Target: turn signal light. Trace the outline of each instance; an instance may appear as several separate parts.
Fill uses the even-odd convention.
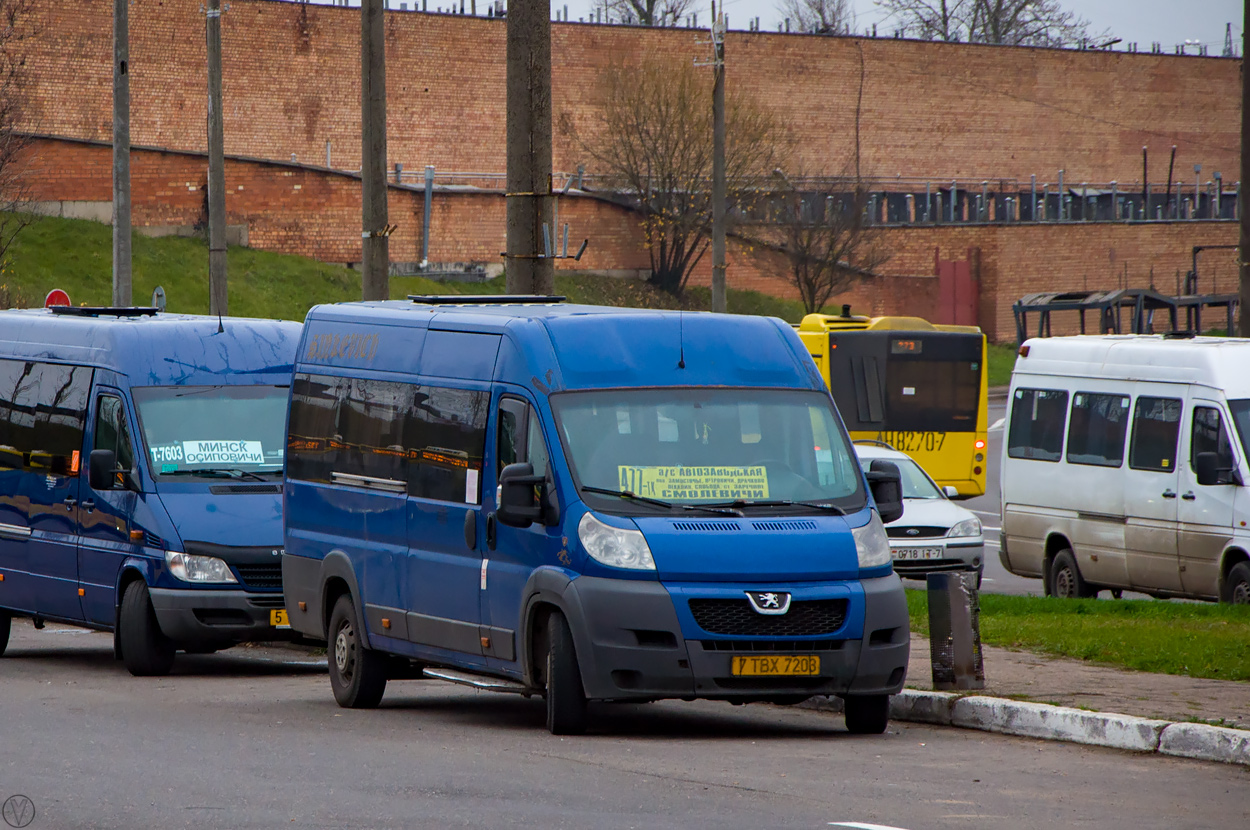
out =
[[[1030,345],[1022,345],[1017,352],[1020,357],[1027,357],[1029,353],[1030,349]]]
[[[974,448],[978,450],[984,449],[986,446],[986,441],[982,439],[977,439],[974,444]]]
[[[142,541],[144,538],[144,531],[140,530],[131,530],[129,534],[131,541]]]

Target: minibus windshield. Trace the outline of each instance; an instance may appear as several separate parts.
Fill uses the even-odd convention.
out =
[[[1250,411],[1250,399],[1228,400],[1232,416],[1236,426],[1236,430],[1242,446],[1244,455],[1245,451],[1250,448]]]
[[[132,388],[132,394],[137,407],[141,430],[152,471],[156,476],[233,477],[253,479],[281,474],[284,458],[288,387],[263,385],[222,385],[218,386],[165,386]]]
[[[859,509],[864,502],[861,472],[826,394],[797,390],[671,388],[590,391],[555,394],[551,399],[567,457],[580,487],[635,495],[673,504],[731,504],[749,507],[753,503],[775,507],[778,502],[823,502],[847,511]],[[645,503],[616,499],[619,505],[645,508]]]

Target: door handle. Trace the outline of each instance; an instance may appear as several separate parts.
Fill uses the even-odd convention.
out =
[[[1162,497],[1166,499],[1172,499],[1176,498],[1176,493],[1169,489],[1162,492]]]
[[[88,499],[81,502],[81,507],[88,512],[93,512],[95,507],[95,503],[93,499]]]
[[[72,509],[78,504],[77,499],[72,497],[68,497],[62,501],[68,509]]]
[[[1185,500],[1192,501],[1196,500],[1196,494],[1192,491],[1188,491],[1180,497]]]
[[[495,512],[488,513],[486,521],[486,540],[488,549],[492,551],[495,550],[497,542],[497,521]]]

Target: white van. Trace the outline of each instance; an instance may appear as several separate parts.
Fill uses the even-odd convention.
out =
[[[1002,564],[1015,575],[1043,578],[1048,596],[1091,597],[1102,589],[1139,591],[1159,597],[1186,597],[1250,604],[1250,470],[1246,450],[1250,443],[1250,340],[1202,337],[1176,340],[1158,336],[1079,336],[1028,340],[1021,348],[1012,378],[1002,463]]]

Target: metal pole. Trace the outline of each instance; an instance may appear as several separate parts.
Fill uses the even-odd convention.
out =
[[[1037,221],[1037,188],[1036,175],[1031,173],[1030,198],[1030,221]]]
[[[362,186],[362,299],[367,300],[384,300],[389,298],[389,256],[386,157],[387,153],[386,128],[386,93],[383,0],[361,0],[361,46],[362,142],[361,172]]]
[[[113,120],[113,198],[112,213],[113,235],[113,281],[112,304],[116,307],[130,306],[132,302],[131,198],[130,167],[128,17],[129,0],[114,0],[114,53],[113,76],[114,81]]]
[[[554,293],[554,261],[546,257],[542,243],[544,230],[551,222],[552,129],[550,0],[514,0],[508,7],[506,18],[506,148],[507,170],[506,286],[509,293],[548,295]]]
[[[927,181],[926,184],[926,196],[925,205],[924,220],[927,224],[930,221],[931,213],[932,195],[931,197],[931,183]]]
[[[435,170],[434,166],[426,166],[424,180],[424,205],[421,264],[423,268],[428,264],[429,248],[429,242],[431,223],[432,193]]]
[[[208,73],[208,218],[209,240],[209,314],[223,316],[228,315],[227,257],[225,209],[224,154],[224,133],[222,103],[221,12],[220,0],[209,0],[206,15],[206,30]]]
[[[1064,172],[1061,168],[1058,172],[1058,181],[1057,185],[1058,195],[1058,221],[1063,221],[1066,217],[1065,205]]]
[[[1250,256],[1250,211],[1247,210],[1245,190],[1238,182],[1238,208],[1240,229],[1237,259],[1239,266],[1239,334],[1243,337],[1250,337]],[[1250,83],[1243,83],[1242,96],[1240,159],[1243,172],[1250,161]],[[1246,57],[1250,52],[1250,34],[1243,29],[1242,71],[1243,77],[1246,69]],[[1244,13],[1250,16],[1250,0],[1244,0]]]
[[[951,224],[956,221],[957,186],[957,181],[952,180],[951,194],[950,217]]]
[[[713,258],[711,296],[713,312],[725,312],[727,308],[726,287],[726,175],[725,146],[726,138],[725,115],[724,18],[722,10],[720,16],[714,15],[712,36],[715,52],[713,98],[712,245]]]

